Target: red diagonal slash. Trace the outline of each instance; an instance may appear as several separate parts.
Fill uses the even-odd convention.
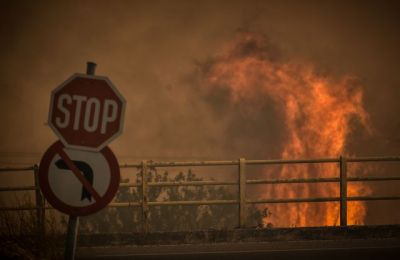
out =
[[[68,167],[74,174],[82,184],[87,191],[91,194],[96,201],[100,201],[101,199],[101,197],[89,182],[85,179],[83,175],[80,171],[76,166],[65,152],[62,147],[61,148],[57,150],[57,152],[64,161]]]

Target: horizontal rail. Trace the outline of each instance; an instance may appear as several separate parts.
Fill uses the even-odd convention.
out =
[[[240,202],[237,200],[204,200],[200,201],[172,201],[152,202],[148,202],[148,205],[150,206],[154,206],[173,205],[212,205],[237,204]]]
[[[367,196],[355,196],[351,197],[348,197],[348,201],[363,201],[380,200],[400,200],[400,196],[375,196],[371,197]]]
[[[284,159],[264,160],[246,160],[246,164],[251,165],[259,165],[278,164],[295,164],[314,163],[332,163],[339,162],[339,158],[320,158],[318,159]]]
[[[162,162],[148,161],[147,166],[150,167],[172,167],[193,166],[223,166],[236,165],[238,164],[238,160],[227,160],[225,161],[196,161],[176,162]],[[126,164],[119,166],[122,168],[138,168],[142,166],[142,164],[140,163],[136,163],[132,164]]]
[[[121,188],[122,187],[138,187],[142,185],[139,183],[140,184],[136,183],[120,183],[119,187]]]
[[[336,163],[340,162],[340,158],[321,158],[317,159],[279,159],[257,160],[246,160],[246,165],[257,165],[280,164],[293,164],[316,163]],[[170,167],[193,166],[213,166],[236,165],[240,164],[238,160],[227,160],[225,161],[205,161],[189,162],[191,161],[183,162],[160,162],[148,161],[148,167]],[[400,156],[391,156],[387,157],[362,157],[346,158],[347,162],[365,162],[388,161],[400,161]],[[141,167],[141,163],[136,163],[134,164],[126,164],[119,166],[122,168],[135,168]]]
[[[394,161],[400,161],[400,156],[389,156],[385,157],[358,157],[350,158],[352,157],[346,158],[347,162],[376,162],[383,161],[381,162]]]
[[[271,199],[251,200],[247,200],[245,204],[261,204],[294,203],[301,203],[324,202],[336,202],[340,201],[340,197],[321,197],[317,198],[302,198],[280,199]],[[206,201],[164,201],[156,202],[158,201],[148,202],[148,206],[172,206],[199,205],[222,205],[237,204],[240,202],[237,200],[210,200]],[[349,201],[363,201],[386,200],[400,200],[400,196],[376,196],[372,197],[366,196],[354,196],[346,198]],[[142,202],[114,202],[107,205],[107,207],[140,207]],[[8,211],[31,210],[35,210],[41,207],[26,206],[28,207],[0,207],[0,211]],[[45,209],[55,209],[50,206],[46,206]]]
[[[23,211],[34,210],[41,209],[41,207],[29,206],[25,206],[21,207],[0,207],[0,211]],[[43,207],[47,210],[51,210],[54,209],[54,208],[50,206],[45,206],[47,207]]]
[[[0,192],[7,191],[21,191],[38,190],[39,188],[40,187],[32,186],[22,186],[20,187],[0,187]]]
[[[246,184],[275,184],[294,183],[310,183],[329,182],[338,182],[341,180],[338,178],[300,178],[296,179],[264,179],[248,180],[247,179]]]
[[[140,207],[141,205],[141,203],[139,202],[112,202],[114,203],[110,203],[106,206],[109,207],[129,207],[136,206]]]
[[[373,177],[350,177],[346,180],[354,182],[357,181],[385,181],[400,180],[400,176],[396,176],[380,177],[375,177],[371,176]]]
[[[323,197],[321,198],[306,198],[284,199],[270,199],[252,200],[248,200],[247,203],[252,204],[260,204],[287,203],[298,203],[319,202],[331,202],[340,201],[340,197]],[[374,197],[366,196],[354,196],[352,197],[347,197],[348,202],[349,201],[359,201],[378,200],[400,200],[400,196],[372,196]]]
[[[240,203],[236,200],[200,200],[196,201],[154,201],[148,202],[148,206],[178,206],[199,205],[223,205],[236,204]],[[113,202],[109,204],[106,206],[112,208],[127,207],[141,207],[142,203],[140,202]],[[27,206],[28,207],[0,207],[0,211],[11,211],[36,210],[41,207]],[[45,209],[53,209],[55,208],[46,205]]]
[[[237,182],[221,181],[203,181],[175,182],[171,181],[173,182],[148,182],[148,186],[156,187],[165,186],[197,186],[216,185],[235,185],[239,184]],[[142,183],[122,183],[121,182],[120,187],[140,187]]]
[[[239,164],[239,160],[229,160],[225,161],[203,161],[189,162],[191,161],[183,162],[160,162],[148,161],[148,167],[171,167],[194,166],[225,166],[229,165],[234,166]],[[301,159],[291,160],[287,159],[265,160],[246,160],[246,164],[250,165],[279,164],[291,164],[314,163],[328,163],[339,162],[339,158],[323,158],[319,159]],[[120,165],[121,168],[137,168],[141,167],[141,163],[135,163],[133,164],[128,164]]]
[[[294,203],[313,202],[325,202],[340,201],[340,198],[338,197],[324,197],[320,198],[301,198],[281,199],[271,199],[251,200],[247,200],[246,202],[250,204],[264,204],[283,203]]]
[[[161,206],[186,205],[211,205],[232,204],[237,204],[239,200],[202,200],[200,201],[156,201],[148,202],[149,207],[150,206]],[[136,206],[140,207],[141,205],[141,201],[139,202],[119,202],[111,203],[107,206],[112,207],[125,207]]]
[[[263,179],[247,180],[245,184],[276,184],[299,183],[319,183],[334,182],[338,182],[341,180],[338,178],[299,178],[297,179]],[[190,182],[149,182],[148,186],[156,187],[179,186],[196,186],[219,185],[238,185],[238,182],[226,181],[194,181]],[[351,177],[347,180],[351,182],[362,181],[385,181],[400,180],[400,176],[390,176],[388,177]],[[1,187],[0,192],[9,191],[23,191],[36,190],[40,187],[32,186],[23,186],[21,187]],[[127,183],[123,182],[125,183],[120,183],[120,187],[137,187],[141,186],[141,183]]]
[[[238,183],[237,182],[221,181],[193,181],[189,182],[150,182],[149,181],[148,186],[197,186],[216,185],[238,185]]]
[[[0,168],[0,172],[7,172],[24,171],[32,171],[34,170],[34,166],[29,166],[27,167],[6,167]]]
[[[170,167],[193,166],[217,166],[236,165],[240,164],[238,160],[223,160],[221,161],[201,161],[167,162],[162,162],[148,161],[148,167]],[[315,163],[333,163],[341,161],[339,158],[320,158],[318,159],[279,159],[257,160],[246,160],[246,165],[257,165],[280,164],[292,164]],[[362,157],[346,158],[347,162],[366,162],[389,161],[400,161],[400,156],[390,156],[386,157]],[[19,171],[29,171],[34,169],[34,166],[30,166],[26,167],[6,167],[0,168],[0,172]],[[137,168],[141,167],[142,163],[134,163],[132,164],[124,164],[120,165],[120,168]]]
[[[335,182],[339,182],[341,178],[299,178],[297,179],[264,179],[248,180],[247,179],[246,184],[277,184],[298,183],[316,183]],[[400,180],[400,176],[389,176],[387,177],[351,177],[347,178],[347,181],[353,182],[360,181],[385,181]]]

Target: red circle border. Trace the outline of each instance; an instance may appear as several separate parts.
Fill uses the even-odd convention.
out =
[[[42,192],[48,202],[56,209],[66,214],[73,216],[86,216],[94,213],[105,207],[111,202],[119,188],[120,178],[120,170],[118,162],[114,154],[108,146],[104,147],[100,152],[104,157],[108,163],[110,168],[110,183],[104,195],[102,196],[100,201],[97,201],[93,204],[83,207],[79,207],[71,206],[58,199],[52,190],[50,186],[48,177],[50,164],[59,149],[64,149],[65,147],[61,141],[57,141],[48,148],[41,160],[39,167],[39,185]]]

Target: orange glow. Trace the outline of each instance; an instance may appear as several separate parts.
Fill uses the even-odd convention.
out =
[[[299,62],[282,62],[273,57],[270,47],[262,36],[252,33],[240,33],[234,40],[212,64],[207,74],[207,86],[211,88],[225,88],[229,90],[232,102],[237,103],[250,100],[264,96],[273,102],[276,109],[282,116],[286,127],[285,131],[286,135],[281,156],[285,159],[317,158],[336,157],[346,154],[346,141],[352,131],[351,122],[357,121],[368,130],[368,115],[362,105],[363,95],[362,88],[358,86],[354,78],[347,76],[338,79],[317,73],[315,68],[311,64]],[[339,203],[302,203],[300,204],[286,204],[266,205],[273,213],[268,220],[277,226],[298,226],[339,225]],[[271,185],[263,191],[262,197],[268,198],[339,197],[339,185],[334,183],[321,184]],[[324,165],[290,165],[281,167],[276,178],[305,178],[313,176],[324,177],[340,176],[338,166],[334,164]],[[366,206],[361,202],[353,202],[348,204],[348,224],[362,224],[366,214]],[[358,191],[368,191],[368,187],[361,185],[348,184],[349,194],[358,194]],[[264,177],[271,177],[274,172],[266,167]]]

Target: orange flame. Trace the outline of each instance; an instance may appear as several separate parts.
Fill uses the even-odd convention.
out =
[[[282,62],[274,57],[270,47],[263,36],[252,33],[239,33],[234,40],[212,64],[207,73],[207,86],[215,88],[225,88],[229,90],[232,102],[238,103],[242,101],[254,100],[262,96],[268,97],[273,101],[274,105],[283,116],[287,134],[281,155],[285,159],[335,157],[345,153],[346,140],[352,130],[351,123],[354,119],[359,121],[361,125],[368,129],[368,115],[362,105],[363,95],[362,88],[357,85],[354,78],[347,76],[337,79],[319,74],[311,64],[295,62]],[[302,203],[300,204],[276,204],[267,207],[273,212],[269,221],[278,226],[298,226],[337,225],[339,220],[339,203]],[[330,197],[339,196],[338,184],[329,183],[314,187],[310,184],[274,185],[263,191],[263,195],[272,198],[303,198],[317,195],[321,197]],[[283,166],[278,174],[278,178],[307,178],[318,172],[320,177],[338,176],[338,165],[299,165]],[[348,212],[348,224],[362,224],[366,213],[366,206],[360,202],[349,203]],[[358,191],[367,190],[366,186],[353,184],[349,187],[349,194],[357,194]],[[271,177],[273,171],[266,168],[265,172],[266,176]]]

